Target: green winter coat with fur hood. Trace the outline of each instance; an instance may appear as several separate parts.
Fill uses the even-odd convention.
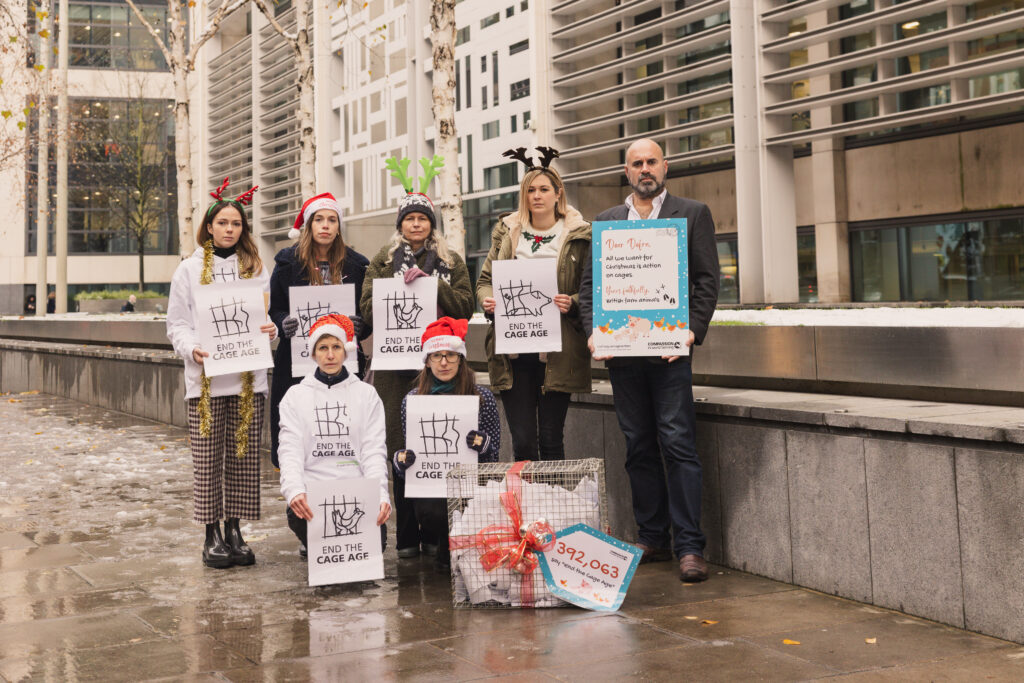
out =
[[[573,303],[568,313],[561,315],[562,352],[548,352],[543,387],[543,391],[559,391],[573,393],[589,393],[591,389],[591,358],[587,346],[588,335],[582,328],[579,305],[579,288],[585,260],[590,254],[591,226],[575,208],[569,206],[564,220],[566,235],[559,252],[556,275],[559,293],[571,295]],[[482,306],[484,298],[493,297],[491,262],[512,259],[522,232],[522,227],[516,213],[501,216],[493,230],[491,247],[477,282],[476,293],[478,303]],[[513,381],[509,356],[495,354],[494,326],[490,325],[485,340],[490,380],[492,390],[501,391],[511,389]]]

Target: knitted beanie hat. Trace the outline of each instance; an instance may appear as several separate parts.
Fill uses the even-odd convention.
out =
[[[399,204],[396,222],[396,229],[400,231],[402,226],[402,221],[408,214],[416,212],[424,214],[428,219],[430,223],[432,231],[436,229],[436,219],[432,202],[425,194],[410,192],[403,198]]]
[[[333,336],[342,341],[347,355],[355,352],[357,347],[353,323],[347,316],[339,314],[329,314],[319,318],[310,329],[308,344],[309,353],[313,357],[316,344],[320,338],[327,335]]]
[[[443,351],[454,351],[465,357],[466,353],[465,337],[468,330],[468,321],[464,319],[455,319],[445,316],[428,325],[422,336],[422,351],[425,364],[430,354]]]
[[[322,193],[307,200],[302,206],[293,226],[288,233],[288,239],[296,239],[301,235],[301,230],[309,221],[312,216],[318,211],[324,209],[332,209],[338,216],[339,230],[343,224],[341,209],[332,193]]]

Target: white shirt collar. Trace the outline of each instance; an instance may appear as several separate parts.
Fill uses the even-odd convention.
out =
[[[667,189],[663,189],[661,193],[652,199],[652,209],[651,214],[646,218],[651,219],[658,219],[661,208],[667,195]],[[633,198],[633,193],[630,193],[625,200],[625,204],[628,210],[627,220],[638,220],[642,218],[634,207]]]

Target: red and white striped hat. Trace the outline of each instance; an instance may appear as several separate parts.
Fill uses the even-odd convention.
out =
[[[334,196],[330,193],[322,193],[309,199],[303,204],[292,228],[288,234],[289,239],[296,239],[300,236],[302,228],[308,223],[310,218],[318,211],[322,209],[332,209],[337,213],[339,222],[339,230],[343,223],[341,209]]]

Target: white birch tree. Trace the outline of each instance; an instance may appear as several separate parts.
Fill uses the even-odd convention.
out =
[[[293,50],[298,76],[299,104],[297,114],[300,132],[300,162],[299,169],[300,191],[303,198],[313,197],[316,192],[316,147],[313,112],[315,79],[312,49],[312,27],[310,21],[310,0],[293,0],[292,7],[295,13],[295,32],[288,31],[277,19],[272,8],[268,6],[264,0],[252,0],[275,30]]]
[[[462,199],[455,120],[454,94],[456,85],[454,61],[455,25],[455,0],[431,0],[430,20],[433,68],[432,73],[432,110],[435,126],[435,154],[444,157],[445,161],[439,177],[439,200],[443,229],[449,248],[464,258],[465,254],[465,232],[462,215]]]
[[[218,31],[221,23],[226,17],[246,4],[250,0],[222,0],[212,16],[201,31],[193,39],[190,46],[186,34],[189,25],[186,19],[189,9],[196,6],[195,0],[166,0],[168,27],[166,37],[146,17],[134,0],[125,0],[136,17],[153,38],[164,57],[172,77],[174,89],[175,160],[177,176],[177,203],[179,248],[183,257],[193,251],[193,181],[190,144],[191,137],[190,112],[189,76],[194,70],[199,51]]]

